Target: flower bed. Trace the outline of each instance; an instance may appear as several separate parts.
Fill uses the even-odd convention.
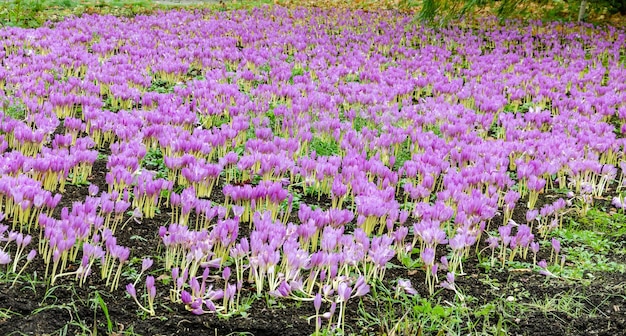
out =
[[[173,11],[129,19],[106,16],[84,16],[34,30],[2,28],[2,67],[0,71],[0,210],[2,214],[2,276],[10,293],[34,292],[41,301],[39,308],[26,304],[18,315],[34,316],[32,312],[68,310],[73,323],[57,326],[51,320],[44,328],[27,324],[36,333],[54,331],[47,328],[102,328],[108,333],[130,326],[148,334],[177,332],[188,322],[215,331],[248,331],[258,334],[282,327],[292,334],[377,332],[375,327],[360,324],[356,312],[378,310],[371,302],[385,286],[395,288],[391,296],[408,300],[435,295],[464,303],[468,298],[456,284],[468,275],[523,266],[535,277],[568,278],[568,257],[554,233],[564,228],[564,218],[584,218],[599,203],[623,211],[624,124],[626,120],[624,32],[614,28],[485,22],[482,27],[425,28],[414,24],[411,17],[388,10],[375,13],[263,7],[247,11]],[[2,331],[19,331],[18,318],[8,313]],[[163,322],[163,329],[132,320],[132,315]],[[50,303],[55,291],[63,291],[70,301]],[[458,328],[472,330],[472,322],[461,321]],[[274,316],[258,313],[269,306]],[[125,322],[114,326],[110,315]],[[253,322],[243,323],[253,313]]]

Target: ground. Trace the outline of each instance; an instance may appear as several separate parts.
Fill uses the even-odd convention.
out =
[[[0,283],[0,317],[4,311],[7,315],[0,319],[0,335],[41,335],[58,333],[77,334],[81,333],[120,334],[133,332],[140,335],[195,335],[199,334],[224,335],[235,333],[245,333],[257,336],[282,334],[287,336],[310,335],[315,327],[307,322],[307,317],[315,315],[315,311],[310,303],[278,300],[271,302],[261,298],[253,302],[245,315],[222,319],[210,314],[195,317],[181,305],[171,303],[167,297],[168,286],[161,286],[157,298],[158,305],[156,318],[142,314],[122,287],[110,293],[98,277],[90,277],[90,282],[80,289],[72,279],[61,280],[52,288],[35,279],[30,283],[19,283],[13,287],[7,282]],[[480,333],[483,326],[497,325],[498,318],[508,330],[508,335],[604,335],[609,336],[626,335],[626,274],[613,272],[595,272],[584,280],[549,278],[525,267],[502,269],[496,266],[488,269],[474,256],[463,264],[466,275],[457,278],[456,285],[465,298],[461,302],[451,291],[441,290],[428,301],[444,308],[441,319],[460,319],[465,327]],[[357,299],[348,306],[348,330],[357,335],[381,333],[382,322],[397,323],[405,313],[399,303],[368,294],[360,303]],[[165,208],[157,217],[137,223],[130,221],[117,235],[119,244],[132,247],[131,255],[155,255],[160,242],[157,232],[159,227],[170,221],[169,209]],[[429,298],[424,282],[424,271],[402,268],[400,261],[394,259],[380,288],[391,289],[397,278],[410,279],[419,293],[416,298]],[[69,185],[60,206],[71,206],[73,201],[82,201],[87,195],[87,187]],[[93,177],[89,182],[105,190],[106,162],[102,159],[95,162]],[[520,203],[514,217],[521,221],[524,205]],[[43,264],[31,266],[30,272],[43,272]],[[626,241],[626,236],[615,238],[622,248]],[[98,295],[109,312],[105,312],[99,303]],[[320,203],[315,199],[307,199],[306,203]],[[252,296],[253,288],[249,284],[248,293]],[[163,269],[155,274],[168,275]],[[547,254],[537,258],[549,258]],[[484,242],[478,249],[485,248]]]

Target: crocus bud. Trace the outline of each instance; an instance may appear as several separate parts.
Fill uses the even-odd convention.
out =
[[[331,305],[330,310],[322,315],[322,317],[326,319],[330,319],[333,315],[336,309],[336,302],[332,302]]]
[[[557,255],[560,251],[561,245],[560,246],[560,241],[553,237],[551,243],[554,250]]]
[[[131,283],[130,283],[126,285],[126,290],[129,295],[134,298],[136,298],[136,291],[134,285]]]
[[[238,206],[234,205],[232,208],[234,216],[237,217],[241,217],[241,216],[243,213],[245,208],[242,206]]]
[[[37,254],[37,251],[34,249],[32,249],[27,256],[27,262],[29,262],[33,260]]]
[[[15,237],[15,241],[17,246],[22,246],[22,244],[24,237],[22,233],[18,233]]]
[[[212,312],[214,312],[218,309],[215,306],[215,305],[212,300],[207,299],[207,300],[204,301],[204,303],[209,311]]]
[[[421,257],[425,265],[431,265],[434,263],[435,253],[434,249],[430,248],[425,248],[421,253]]]
[[[154,299],[156,296],[156,287],[154,286],[150,286],[152,287],[148,287],[148,296],[152,299]]]
[[[223,271],[223,272],[222,276],[225,281],[229,281],[228,280],[231,274],[231,270],[230,267],[225,267]]]
[[[150,268],[153,264],[153,260],[149,258],[146,258],[142,260],[142,265],[141,272],[144,272]]]
[[[441,283],[441,287],[442,287],[449,290],[455,290],[454,281],[455,281],[455,277],[453,273],[449,272],[448,272],[446,276],[446,281],[444,281]]]
[[[25,236],[24,236],[21,246],[24,247],[30,244],[31,240],[32,240],[32,236],[31,235],[27,235]]]
[[[362,277],[361,275],[354,286],[354,296],[357,297],[362,296],[370,292],[370,286],[366,284],[363,275]]]
[[[315,296],[313,301],[316,312],[316,314],[319,313],[320,307],[321,309],[322,298],[320,293],[317,293]]]
[[[88,192],[90,196],[94,196],[98,193],[99,189],[100,188],[96,185],[92,184],[88,187]]]
[[[146,286],[149,290],[149,288],[153,288],[155,285],[155,280],[153,276],[148,276],[146,279]]]
[[[192,302],[192,298],[190,293],[188,291],[184,290],[181,293],[181,301],[185,304],[187,305],[191,303]]]
[[[133,210],[132,215],[133,220],[137,223],[139,223],[143,216],[141,211],[138,207]]]

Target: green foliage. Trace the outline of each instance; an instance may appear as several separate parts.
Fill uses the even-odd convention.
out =
[[[51,5],[56,6],[67,8],[71,8],[77,6],[77,2],[72,0],[54,0],[50,2]]]
[[[0,320],[4,322],[5,322],[13,316],[20,316],[22,315],[17,312],[13,311],[9,308],[0,308]]]
[[[269,121],[269,125],[270,129],[275,129],[276,123],[276,117],[274,113],[274,108],[271,108],[265,115],[266,117]]]
[[[626,236],[626,216],[618,213],[611,214],[596,208],[591,208],[584,217],[576,218],[571,218],[563,229],[558,229],[552,232],[552,236],[557,238],[561,242],[562,248],[561,255],[566,256],[566,265],[563,269],[556,267],[553,273],[576,279],[593,278],[595,272],[626,272],[626,264],[619,255],[623,256],[626,246],[621,238]],[[550,249],[549,242],[544,242],[544,248]]]
[[[571,318],[576,318],[587,315],[589,313],[585,307],[584,303],[587,299],[584,295],[572,292],[565,292],[563,293],[558,293],[555,295],[547,295],[540,299],[533,299],[528,303],[519,303],[520,306],[524,306],[534,311],[537,311],[547,315],[549,314],[554,316],[565,315]]]
[[[264,72],[265,72],[269,73],[271,70],[271,66],[267,63],[265,64],[264,64],[259,67],[259,71]]]
[[[547,21],[573,21],[577,19],[575,14],[578,13],[579,5],[580,1],[576,1],[570,4],[563,1],[555,1],[553,6],[546,9],[543,15],[543,19]],[[564,12],[568,12],[567,16],[562,15]]]
[[[114,106],[113,99],[114,101],[114,97],[112,96],[108,96],[103,100],[104,106],[103,104],[103,109],[108,110],[115,113],[120,111],[121,109],[122,108],[118,106]]]
[[[451,21],[461,19],[472,12],[477,7],[484,4],[484,2],[479,0],[424,0],[422,3],[422,7],[418,15],[418,19],[433,24],[446,25]],[[505,3],[516,2],[520,0],[501,0],[500,2],[503,6]]]
[[[419,250],[418,248],[414,248],[411,252],[412,253],[400,253],[397,257],[404,267],[409,270],[412,270],[420,268],[424,266],[423,262],[419,256]],[[415,259],[411,256],[415,255],[416,257]]]
[[[44,9],[44,0],[14,0],[6,4],[6,16],[3,21],[7,25],[25,27],[39,27],[43,22],[41,18],[37,15]]]
[[[310,149],[316,151],[317,155],[322,156],[329,156],[338,155],[340,152],[339,143],[338,145],[337,141],[331,138],[327,139],[324,139],[320,137],[313,137],[310,143]]]
[[[443,136],[442,134],[439,126],[434,124],[425,124],[421,127],[423,127],[423,132],[427,133],[428,132],[433,132],[437,137],[442,138]]]
[[[303,68],[299,65],[297,65],[292,68],[291,80],[292,78],[292,81],[294,77],[303,75],[305,73]]]
[[[355,131],[360,132],[364,127],[368,127],[369,123],[365,118],[358,116],[354,118],[353,123],[353,127]]]
[[[425,21],[429,21],[434,20],[439,10],[439,4],[437,0],[424,0],[423,3],[421,10],[418,17],[422,20]]]
[[[22,104],[12,104],[7,101],[6,100],[3,104],[2,111],[3,116],[7,116],[13,119],[18,120],[24,120],[26,117],[26,107]]]
[[[212,120],[212,127],[220,128],[221,126],[230,122],[230,118],[226,115],[225,114],[221,114],[221,115],[214,116]]]
[[[394,165],[394,170],[396,171],[403,166],[405,162],[411,159],[412,155],[410,151],[410,140],[407,139],[401,146],[401,147],[395,159],[396,159]]]
[[[518,104],[508,103],[504,108],[504,112],[509,113],[518,113],[523,114],[531,110],[529,109],[535,107],[535,104],[532,102],[525,102],[527,103]]]
[[[626,235],[626,214],[620,213],[609,213],[602,209],[593,208],[588,211],[587,216],[570,221],[570,227],[576,229],[589,229],[602,232],[615,237]]]
[[[148,87],[147,91],[149,92],[166,93],[172,93],[176,84],[177,83],[170,83],[164,80],[154,78],[152,79],[150,87]]]
[[[91,183],[84,178],[80,177],[75,179],[73,173],[69,173],[68,176],[66,184],[74,186],[78,186],[78,187],[83,186],[87,186]]]
[[[344,80],[346,83],[353,82],[360,82],[360,79],[359,74],[355,73],[349,73],[351,74],[347,74],[344,78]]]
[[[93,300],[100,308],[104,314],[106,319],[107,325],[107,331],[110,336],[113,332],[113,323],[112,323],[106,303],[98,291],[95,291]],[[94,309],[94,329],[95,327],[95,317],[97,309]]]
[[[150,148],[146,153],[144,157],[141,162],[141,166],[147,169],[156,171],[156,177],[166,179],[169,169],[165,165],[162,152],[161,152],[160,148],[156,147],[157,148]]]
[[[366,299],[359,303],[358,311],[359,319],[357,323],[363,329],[372,331],[377,334],[396,335],[457,335],[474,334],[506,335],[505,320],[503,309],[494,303],[488,303],[484,305],[478,305],[472,297],[466,297],[462,300],[457,296],[453,302],[442,303],[434,298],[423,298],[419,294],[409,295],[400,290],[391,291],[381,283],[373,285]]]
[[[496,15],[501,18],[506,18],[511,16],[519,10],[524,2],[524,0],[502,0],[497,2],[496,11]]]
[[[4,25],[31,28],[35,28],[40,26],[47,21],[60,21],[65,17],[87,13],[94,13],[109,14],[121,16],[131,16],[152,11],[156,8],[151,0],[5,0],[0,3],[0,24]]]
[[[292,196],[292,211],[293,211],[297,212],[299,209],[302,202],[303,195],[297,190],[291,187],[289,191]],[[288,199],[285,199],[280,205],[282,211],[287,211],[288,207]]]
[[[420,10],[417,15],[417,19],[434,25],[447,26],[453,21],[473,16],[479,10],[483,13],[493,14],[502,20],[512,17],[526,19],[541,19],[545,21],[577,21],[581,1],[565,1],[561,0],[551,1],[540,0],[536,1],[512,0],[422,0]],[[586,18],[598,21],[604,20],[608,15],[619,12],[626,15],[626,1],[620,0],[603,0],[601,1],[588,1],[589,9]]]

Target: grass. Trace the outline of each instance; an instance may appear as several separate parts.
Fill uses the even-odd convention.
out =
[[[528,310],[536,311],[543,314],[551,314],[558,318],[557,313],[564,314],[571,318],[578,318],[584,315],[591,316],[590,312],[585,307],[584,301],[587,300],[585,296],[581,294],[569,291],[564,293],[560,293],[553,296],[547,295],[542,299],[533,299],[528,303],[521,303],[519,304],[530,309]]]
[[[173,92],[176,85],[175,83],[170,83],[166,81],[159,79],[153,79],[150,86],[147,90],[148,92],[167,93],[171,93]]]
[[[166,179],[169,170],[165,164],[163,154],[158,146],[157,148],[152,148],[148,149],[144,157],[141,162],[141,166],[147,169],[156,171],[156,178],[161,178]]]
[[[410,151],[410,142],[411,141],[407,140],[405,142],[401,144],[394,164],[394,170],[396,171],[403,166],[405,162],[411,160],[412,155]]]
[[[16,120],[25,120],[26,116],[26,107],[20,104],[9,104],[6,100],[2,109],[2,114]]]
[[[93,300],[94,304],[94,330],[97,330],[96,325],[96,321],[97,321],[96,317],[97,313],[97,307],[99,307],[103,313],[106,319],[107,325],[107,331],[109,335],[113,333],[113,324],[109,315],[108,307],[107,307],[106,303],[101,295],[99,291],[95,291],[94,294]]]
[[[1,308],[0,311],[0,323],[5,323],[14,316],[20,316],[22,315],[18,313],[13,311],[9,308]]]
[[[58,21],[65,17],[73,15],[81,15],[87,13],[97,13],[129,16],[152,11],[155,6],[151,0],[131,0],[127,1],[111,0],[11,0],[0,3],[0,21],[3,25],[24,27],[31,28],[38,27],[47,21]]]
[[[5,0],[0,3],[0,24],[4,26],[14,26],[30,28],[39,27],[47,21],[59,21],[68,16],[79,16],[85,14],[110,14],[120,16],[133,16],[140,14],[150,13],[160,9],[172,9],[182,6],[177,4],[158,4],[152,0]],[[272,5],[274,1],[264,0],[256,0],[252,1],[226,1],[219,3],[204,4],[200,3],[186,7],[197,8],[207,7],[221,10],[248,9],[265,5]]]
[[[362,300],[359,304],[357,324],[363,328],[382,335],[453,335],[462,334],[464,315],[468,313],[467,307],[458,302],[450,303],[442,303],[432,298],[423,298],[418,295],[410,295],[400,292],[391,290],[381,283],[377,283],[372,289],[366,300],[375,309],[367,309]]]
[[[158,4],[152,0],[5,0],[0,3],[0,25],[27,27],[31,28],[40,26],[47,21],[59,21],[68,16],[88,14],[110,14],[122,16],[131,16],[153,12],[159,9],[174,9],[182,7],[193,8],[213,8],[221,11],[234,10],[250,10],[256,7],[278,4],[286,6],[298,6],[307,5],[307,1],[282,0],[278,1],[266,0],[241,0],[223,1],[206,4],[199,2],[195,4],[178,4],[174,3]],[[554,2],[549,4],[539,1],[524,2],[515,0],[511,0],[495,6],[488,2],[467,1],[468,5],[481,3],[480,10],[471,9],[467,14],[477,16],[494,14],[506,17],[514,17],[528,19],[540,19],[546,21],[558,21],[571,22],[577,19],[579,2],[568,3],[564,2]],[[414,0],[356,2],[343,0],[335,1],[325,0],[308,3],[327,8],[346,7],[356,7],[362,9],[386,9],[395,7],[401,10],[419,10],[424,3],[435,3],[431,1],[412,1]],[[591,2],[586,19],[592,22],[601,23],[605,20],[604,10],[607,4]],[[346,81],[359,81],[358,75],[347,76]],[[458,6],[453,6],[448,9],[453,12],[462,9]],[[451,13],[444,14],[451,17]]]
[[[561,271],[562,275],[576,279],[593,278],[593,272],[613,272],[626,273],[626,264],[623,257],[626,250],[624,242],[617,239],[626,235],[626,216],[619,213],[607,213],[596,206],[588,211],[587,215],[583,217],[570,218],[564,228],[553,231],[552,236],[560,241],[562,245],[561,254],[566,257],[566,267]],[[548,243],[541,247],[546,250],[551,248]]]
[[[319,137],[313,137],[310,142],[310,149],[316,151],[317,155],[322,156],[331,156],[340,154],[340,150],[339,145],[336,140],[330,138],[326,139]]]

